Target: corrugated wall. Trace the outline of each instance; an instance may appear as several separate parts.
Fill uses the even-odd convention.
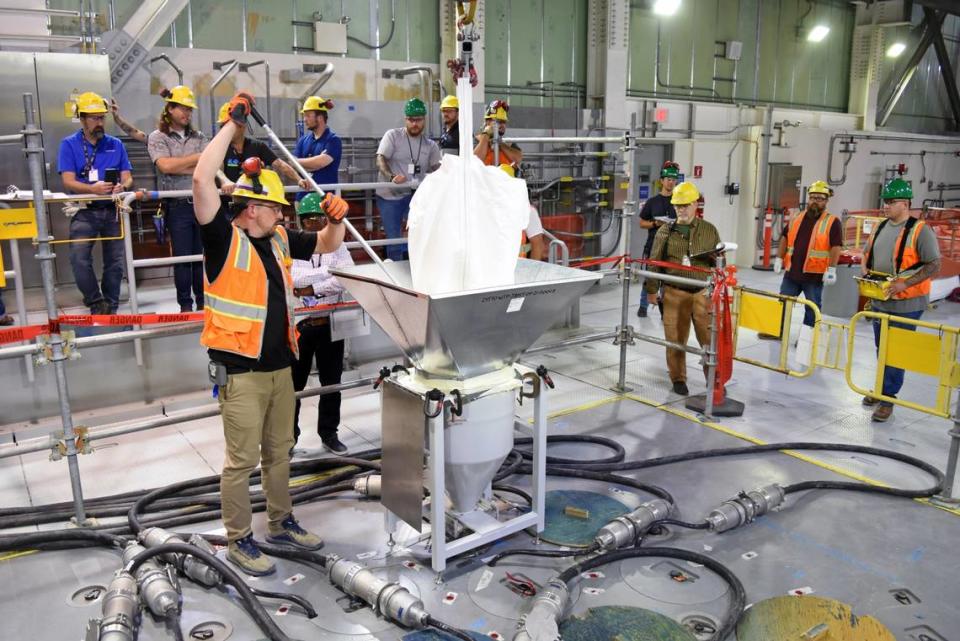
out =
[[[814,3],[803,0],[684,0],[675,16],[659,17],[635,2],[631,8],[628,92],[636,96],[746,102],[770,102],[816,109],[844,111],[847,107],[850,54],[855,9],[849,3],[825,0]],[[821,43],[806,41],[806,29],[816,24],[827,24],[831,31]],[[723,58],[723,41],[739,41],[744,46],[738,63]],[[759,56],[756,48],[758,11],[760,27]]]

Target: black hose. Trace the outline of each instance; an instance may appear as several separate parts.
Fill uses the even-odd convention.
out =
[[[251,587],[251,590],[257,597],[274,599],[292,602],[299,606],[305,613],[308,619],[316,618],[318,614],[309,601],[305,598],[297,594],[278,592],[272,592]]]
[[[516,470],[522,465],[524,461],[523,457],[519,451],[514,449],[509,453],[507,458],[502,465],[500,469],[491,482],[496,483],[516,473]]]
[[[553,558],[562,558],[586,555],[594,553],[600,548],[595,543],[586,548],[570,550],[550,550],[528,549],[519,549],[509,550],[496,554],[487,561],[487,565],[493,567],[504,558],[517,555]]]
[[[919,490],[909,490],[877,486],[864,483],[857,483],[822,481],[811,481],[794,484],[786,487],[785,492],[790,493],[812,489],[837,489],[877,493],[907,498],[924,498],[936,495],[942,491],[946,481],[944,474],[934,466],[914,457],[894,451],[859,445],[832,443],[800,442],[789,442],[712,450],[704,450],[638,461],[604,464],[586,463],[577,468],[600,471],[628,471],[653,468],[659,466],[701,459],[754,454],[768,452],[794,450],[852,452],[882,457],[908,464],[925,472],[936,480],[936,485]]]
[[[147,560],[156,556],[170,553],[191,555],[219,572],[225,583],[231,586],[236,590],[244,608],[271,641],[292,641],[273,620],[256,597],[252,590],[240,576],[223,561],[201,549],[187,543],[171,542],[147,549],[132,559],[125,569],[132,574]]]
[[[181,625],[181,616],[179,610],[172,610],[167,617],[167,625],[172,631],[175,641],[184,641],[183,631]]]
[[[492,485],[492,490],[502,492],[513,494],[522,498],[532,507],[533,501],[532,496],[524,490],[511,486],[495,484],[496,485]]]
[[[652,530],[661,525],[672,525],[683,528],[697,530],[705,530],[710,528],[710,522],[704,521],[693,523],[671,518],[666,518],[656,522],[648,531]]]
[[[557,464],[564,465],[571,464],[579,466],[583,464],[601,465],[618,463],[624,460],[626,455],[625,449],[619,442],[606,437],[591,435],[555,435],[547,437],[547,444],[564,443],[586,443],[610,448],[614,453],[607,457],[591,460],[586,460],[581,458],[575,459],[547,456],[546,460],[547,464]],[[514,446],[532,444],[533,439],[528,437],[514,439]],[[516,449],[527,460],[532,459],[532,451]]]
[[[321,568],[326,568],[327,556],[319,552],[301,549],[258,541],[257,545],[261,552],[274,557],[292,560],[303,563],[316,565]],[[203,534],[202,537],[214,546],[226,547],[229,542],[226,537],[218,535]],[[179,534],[185,541],[190,535],[188,534]]]
[[[614,562],[641,557],[656,557],[680,559],[703,565],[723,578],[731,588],[733,595],[715,633],[710,637],[710,641],[722,641],[732,634],[746,604],[746,594],[743,585],[733,572],[713,558],[694,552],[682,549],[658,547],[654,548],[629,548],[610,552],[580,561],[560,573],[557,578],[568,585],[583,572]]]
[[[464,631],[443,622],[435,618],[429,614],[426,621],[426,625],[442,632],[445,634],[464,641],[474,641],[473,638]]]
[[[624,486],[643,491],[663,499],[670,503],[675,505],[675,501],[672,495],[666,490],[658,486],[648,484],[632,478],[605,472],[598,472],[567,467],[548,466],[546,472],[547,476],[556,476],[600,481]],[[532,466],[528,464],[520,467],[518,473],[527,474],[532,473]]]
[[[72,543],[83,543],[122,549],[126,543],[126,539],[110,533],[98,531],[87,528],[44,531],[0,536],[0,552],[31,549],[40,549],[49,544]]]

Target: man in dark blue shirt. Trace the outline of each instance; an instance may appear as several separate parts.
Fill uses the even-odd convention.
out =
[[[305,102],[301,111],[304,118],[304,126],[308,130],[297,142],[294,152],[304,170],[310,171],[315,182],[319,185],[335,184],[339,182],[338,174],[342,151],[341,139],[327,127],[328,113],[333,107],[333,102],[317,96],[310,96]],[[297,194],[298,201],[311,192],[302,192]]]
[[[643,252],[643,258],[651,258],[650,254],[658,228],[668,219],[676,221],[677,215],[675,209],[671,202],[672,193],[679,177],[679,164],[669,160],[664,163],[660,173],[660,179],[661,187],[659,193],[646,201],[639,215],[639,224],[641,228],[649,230]],[[637,314],[641,319],[647,316],[648,299],[646,289],[642,288]]]
[[[119,139],[105,134],[104,127],[108,104],[102,97],[92,92],[85,92],[78,97],[75,106],[75,115],[81,120],[81,129],[61,142],[57,166],[67,193],[107,196],[129,190],[133,184],[132,167],[124,147]],[[123,245],[117,209],[113,201],[106,199],[85,202],[72,218],[70,225],[70,261],[76,282],[83,296],[83,303],[95,314],[115,314],[119,304],[120,286],[123,274]],[[101,240],[103,263],[102,280],[98,282],[93,266],[92,254],[94,242],[98,238],[115,240]]]

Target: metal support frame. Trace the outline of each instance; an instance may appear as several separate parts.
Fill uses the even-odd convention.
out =
[[[943,79],[950,104],[954,122],[954,129],[960,129],[960,98],[953,66],[943,38],[941,25],[943,21],[934,9],[925,6],[923,9],[925,17],[929,25],[929,29],[932,35],[932,41],[939,64],[940,72]]]
[[[42,281],[50,327],[49,342],[55,374],[71,487],[76,525],[85,525],[86,519],[76,446],[73,436],[74,432],[65,367],[64,338],[60,333],[58,320],[59,312],[55,297],[54,266],[55,255],[51,250],[46,207],[43,196],[43,180],[44,170],[42,132],[36,125],[34,113],[34,94],[24,93],[23,98],[25,125],[23,133],[33,196],[33,203],[37,219],[37,258],[40,262]]]
[[[430,485],[431,567],[438,575],[446,569],[447,560],[462,553],[501,539],[514,533],[534,526],[538,535],[545,528],[547,409],[545,399],[545,386],[542,385],[534,398],[533,426],[529,425],[524,421],[515,420],[515,429],[532,434],[533,443],[531,492],[532,502],[530,512],[493,525],[493,519],[484,513],[473,512],[460,515],[453,513],[452,518],[482,517],[485,525],[489,522],[489,527],[448,542],[446,533],[445,474],[444,412],[433,418],[425,419],[430,449],[428,476]],[[388,518],[386,522],[389,529],[394,519]]]
[[[923,30],[916,47],[904,66],[897,80],[891,93],[886,99],[879,110],[876,122],[877,126],[883,127],[887,122],[901,96],[909,84],[921,61],[940,30],[946,15],[945,13],[937,15],[927,14],[925,9],[924,19],[919,26]]]
[[[945,473],[946,479],[943,493],[933,498],[932,502],[952,507],[960,506],[960,498],[956,497],[953,492],[956,481],[958,462],[960,458],[960,390],[958,390],[954,412],[952,429],[947,432],[951,439],[949,449],[947,466]]]

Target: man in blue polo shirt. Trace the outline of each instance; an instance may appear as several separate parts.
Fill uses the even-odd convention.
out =
[[[319,185],[339,183],[338,174],[342,151],[341,139],[327,127],[328,113],[333,107],[333,102],[317,96],[310,96],[306,100],[301,111],[307,131],[297,142],[294,153],[305,170],[311,172],[313,180]],[[297,194],[298,201],[311,192],[302,192]]]
[[[94,92],[85,92],[76,99],[75,114],[80,120],[82,129],[62,140],[59,151],[58,168],[65,189],[68,193],[107,196],[129,190],[133,184],[132,167],[125,149],[120,140],[104,133],[105,118],[109,110],[107,102]],[[117,209],[113,200],[86,201],[71,219],[69,237],[73,241],[91,240],[87,242],[73,242],[70,246],[70,261],[77,285],[83,295],[83,303],[95,314],[112,314],[117,312],[123,269],[123,245]],[[113,238],[118,240],[101,240],[103,267],[102,279],[99,283],[93,268],[93,245],[96,238]]]

